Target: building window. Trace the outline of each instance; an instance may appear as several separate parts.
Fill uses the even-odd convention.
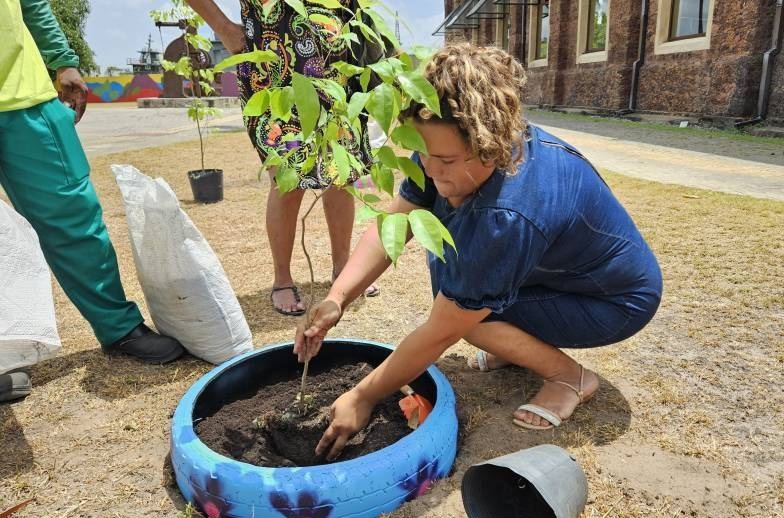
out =
[[[709,50],[713,23],[713,14],[716,0],[658,0],[658,13],[656,23],[655,54],[665,54]]]
[[[609,32],[611,0],[579,0],[578,5],[577,43],[576,48],[576,63],[581,64],[608,61],[608,49],[610,45]]]
[[[533,8],[536,26],[535,37],[535,42],[534,59],[539,60],[541,59],[546,60],[548,55],[550,28],[549,7],[549,2],[543,1]]]
[[[682,39],[700,37],[705,36],[706,32],[709,10],[710,0],[672,0],[669,29],[669,40],[672,41]]]
[[[608,23],[608,8],[609,0],[588,0],[587,33],[585,52],[597,52],[604,51],[606,46]]]

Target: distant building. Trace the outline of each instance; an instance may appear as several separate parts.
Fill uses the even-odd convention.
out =
[[[215,65],[219,63],[224,59],[232,55],[225,47],[221,41],[214,35],[211,41],[212,47],[209,52],[212,64]]]
[[[447,41],[467,40],[482,45],[497,45],[506,49],[518,58],[527,70],[526,102],[541,105],[588,108],[611,111],[629,110],[732,118],[740,120],[761,116],[784,122],[784,25],[782,0],[721,1],[717,0],[462,0],[445,0],[446,18],[433,34],[445,34]]]
[[[133,74],[155,74],[164,72],[161,62],[161,51],[153,50],[152,45],[152,40],[151,35],[148,35],[148,39],[147,46],[139,51],[139,58],[128,58],[127,64],[131,66]]]

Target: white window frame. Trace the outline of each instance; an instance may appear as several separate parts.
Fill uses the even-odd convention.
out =
[[[607,24],[605,40],[605,48],[601,51],[594,51],[586,52],[589,18],[590,0],[579,0],[577,40],[576,50],[577,48],[576,61],[579,64],[600,62],[608,60],[608,53],[610,45],[610,34],[609,27],[610,27],[612,0],[608,0],[607,13]]]
[[[669,41],[670,21],[672,10],[673,0],[658,0],[658,10],[654,51],[656,55],[677,53],[682,52],[689,52],[710,49],[710,44],[713,24],[715,0],[710,0],[706,30],[705,35],[691,38],[687,38]]]
[[[530,68],[544,67],[548,66],[548,62],[550,55],[550,41],[552,38],[552,25],[550,25],[550,39],[548,39],[548,49],[547,58],[536,59],[536,51],[538,44],[537,38],[538,6],[527,6],[528,12],[528,19],[527,66]],[[550,17],[552,17],[552,3],[550,6]]]

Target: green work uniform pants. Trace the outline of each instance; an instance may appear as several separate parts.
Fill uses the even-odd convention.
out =
[[[116,256],[102,217],[102,209],[89,176],[89,166],[74,126],[74,112],[56,99],[25,109],[0,112],[0,183],[17,211],[28,220],[37,233],[44,256],[64,291],[89,323],[102,346],[109,345],[123,337],[144,320],[136,304],[127,300],[120,279]]]

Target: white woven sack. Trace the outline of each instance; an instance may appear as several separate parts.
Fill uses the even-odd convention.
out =
[[[57,331],[49,268],[41,251],[37,235],[28,222],[4,202],[0,200],[0,373],[32,365],[55,355],[62,345]]]
[[[180,206],[175,194],[162,178],[153,180],[130,165],[112,165],[111,167],[123,197],[133,253],[139,281],[145,296],[150,314],[159,332],[177,339],[193,355],[213,363],[219,363],[252,349],[251,333],[235,294],[217,257],[203,236]]]

